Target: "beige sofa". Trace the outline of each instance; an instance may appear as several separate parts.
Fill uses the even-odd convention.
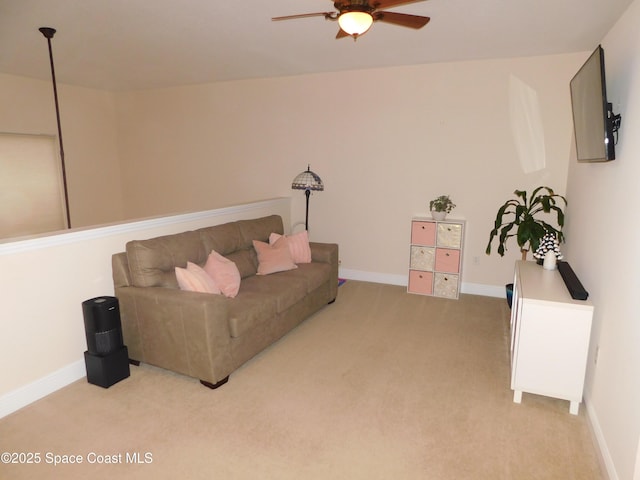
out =
[[[310,315],[336,299],[338,282],[338,244],[310,243],[313,262],[300,264],[297,269],[265,275],[256,275],[258,263],[252,240],[267,241],[271,232],[283,234],[282,218],[275,215],[252,220],[243,220],[162,237],[127,242],[126,252],[114,254],[112,260],[115,295],[119,299],[124,338],[132,363],[144,362],[199,379],[204,385],[214,388],[226,383],[230,374],[248,360],[280,338]],[[174,267],[184,267],[188,261],[203,265],[212,249],[236,263],[241,276],[240,290],[234,299],[221,295],[184,291],[179,288]]]

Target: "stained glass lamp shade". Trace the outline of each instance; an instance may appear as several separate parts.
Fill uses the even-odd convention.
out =
[[[297,190],[304,190],[306,197],[306,208],[305,227],[308,232],[309,227],[308,222],[309,200],[311,191],[324,191],[324,185],[320,177],[314,172],[310,170],[310,166],[308,166],[307,170],[297,175],[292,182],[292,189]]]

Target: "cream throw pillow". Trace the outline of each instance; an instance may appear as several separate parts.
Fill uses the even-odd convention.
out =
[[[211,277],[199,266],[191,262],[187,262],[187,268],[175,267],[176,277],[181,290],[205,293],[220,294],[221,292]]]
[[[237,294],[239,290],[241,278],[239,271],[235,263],[221,255],[214,250],[212,250],[208,257],[207,261],[204,267],[204,271],[211,277],[221,292],[225,297],[234,298]]]
[[[311,252],[309,242],[308,233],[306,230],[295,234],[286,236],[285,237],[288,242],[288,246],[293,260],[295,264],[304,263],[311,263]],[[277,233],[270,233],[269,242],[272,245],[283,236]]]
[[[292,259],[287,240],[284,236],[271,245],[254,239],[253,244],[257,254],[259,263],[257,273],[259,275],[267,275],[273,273],[295,269],[297,266]]]

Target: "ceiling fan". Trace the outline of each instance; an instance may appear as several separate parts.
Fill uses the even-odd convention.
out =
[[[423,0],[338,0],[334,2],[334,8],[338,11],[312,13],[275,17],[271,19],[275,21],[286,20],[319,16],[323,16],[328,20],[337,20],[340,28],[335,38],[342,38],[350,36],[356,39],[368,31],[374,21],[379,21],[401,26],[417,29],[421,28],[431,21],[429,17],[400,13],[385,11],[383,9],[410,3],[416,3]]]

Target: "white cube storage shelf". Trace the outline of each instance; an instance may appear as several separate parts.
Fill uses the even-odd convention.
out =
[[[410,265],[409,271],[408,292],[411,293],[458,299],[460,290],[462,257],[465,221],[456,219],[438,221],[430,218],[416,217],[412,219],[411,226]]]

